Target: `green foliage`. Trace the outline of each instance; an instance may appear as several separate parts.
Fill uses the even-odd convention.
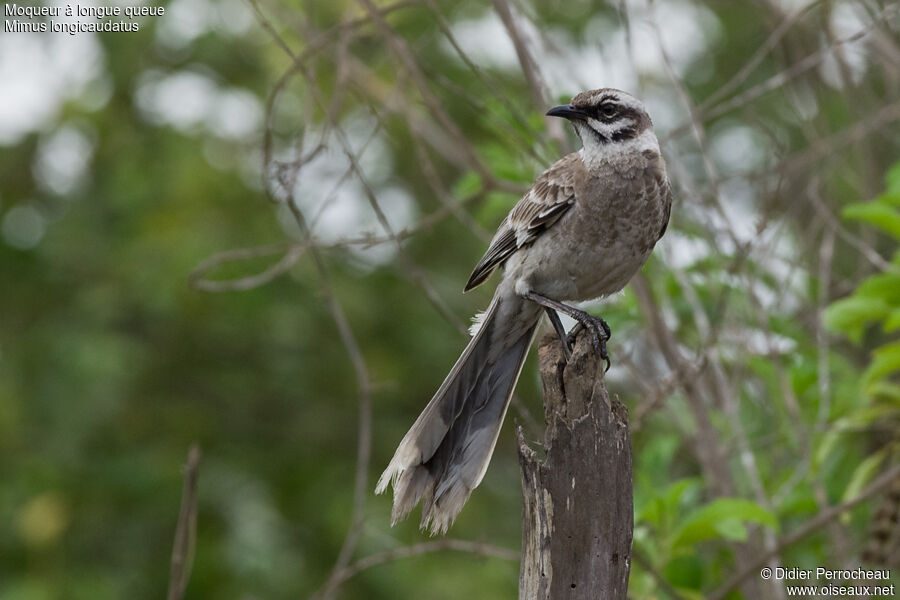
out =
[[[875,346],[870,353],[872,357],[860,380],[860,392],[866,401],[836,422],[836,427],[825,438],[819,449],[819,461],[824,460],[839,443],[842,436],[863,432],[888,432],[888,436],[876,450],[855,468],[843,496],[845,500],[855,497],[876,474],[883,463],[900,453],[900,400],[900,341],[887,339]],[[896,252],[891,264],[896,270],[872,275],[863,280],[851,295],[832,304],[826,311],[825,322],[832,331],[843,334],[858,344],[873,329],[880,330],[879,338],[896,332],[900,325],[900,252]],[[900,244],[900,163],[896,163],[886,176],[887,190],[871,202],[850,204],[842,212],[845,219],[863,222],[881,229]]]
[[[898,252],[891,263],[897,270],[872,275],[861,282],[853,294],[832,304],[825,313],[825,324],[834,332],[843,334],[858,343],[872,325],[881,323],[881,332],[890,333],[900,327],[900,252]],[[878,227],[900,243],[900,163],[896,163],[887,176],[887,190],[871,202],[851,204],[845,207],[842,213],[845,219],[861,221]],[[862,391],[870,398],[876,397],[876,392],[888,389],[895,373],[900,372],[900,341],[888,341],[873,349],[873,359],[863,376]]]
[[[746,541],[748,535],[747,524],[757,524],[777,530],[779,521],[773,513],[746,499],[720,497],[705,503],[699,501],[702,483],[695,479],[681,479],[659,492],[637,509],[635,517],[636,521],[635,543],[642,555],[652,557],[655,568],[666,573],[671,583],[689,595],[691,589],[698,589],[710,577],[711,565],[698,558],[698,550],[713,543],[736,542]]]
[[[773,528],[777,528],[777,519],[771,512],[748,500],[737,498],[719,498],[691,512],[684,518],[675,535],[671,546],[676,550],[686,550],[692,548],[698,542],[718,538],[735,541],[745,541],[747,537],[746,522],[758,523]]]
[[[847,336],[855,342],[859,343],[866,329],[874,322],[886,319],[891,313],[892,307],[882,296],[870,297],[859,295],[854,295],[847,298],[837,301],[830,306],[825,317],[825,321],[829,329]]]

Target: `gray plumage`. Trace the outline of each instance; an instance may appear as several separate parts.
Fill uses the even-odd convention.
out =
[[[500,266],[504,273],[481,324],[440,388],[408,431],[378,482],[376,492],[381,494],[391,483],[394,490],[392,524],[406,517],[420,500],[424,503],[421,525],[434,533],[446,531],[486,472],[513,391],[544,308],[523,297],[530,293],[559,301],[585,301],[620,291],[646,260],[668,224],[672,194],[649,116],[638,99],[618,90],[602,89],[581,93],[568,105],[553,109],[547,114],[569,118],[583,142],[583,149],[560,159],[544,172],[503,221],[484,256],[476,266],[466,286],[466,291],[482,283]]]

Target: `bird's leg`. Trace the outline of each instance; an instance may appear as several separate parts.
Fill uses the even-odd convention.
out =
[[[566,361],[567,363],[571,357],[571,351],[568,344],[569,338],[563,326],[558,314],[554,309],[548,307],[544,307],[549,319],[561,341]]]
[[[548,315],[550,310],[561,312],[576,320],[580,326],[592,334],[592,341],[595,349],[606,363],[606,371],[612,366],[607,352],[606,343],[611,336],[611,331],[607,323],[602,318],[593,316],[584,311],[549,298],[530,290],[523,296],[548,310]],[[554,326],[558,333],[562,328],[561,322],[558,327],[554,322]],[[568,339],[563,345],[568,346]],[[553,316],[550,321],[553,322]]]

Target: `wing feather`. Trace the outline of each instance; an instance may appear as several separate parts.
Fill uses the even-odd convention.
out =
[[[517,250],[531,243],[545,230],[554,224],[575,202],[575,172],[581,165],[581,160],[577,153],[572,153],[556,162],[539,177],[533,185],[513,208],[503,221],[484,255],[475,267],[465,287],[465,291],[472,289],[485,281],[496,268],[500,266]]]

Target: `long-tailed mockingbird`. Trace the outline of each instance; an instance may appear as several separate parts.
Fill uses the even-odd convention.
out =
[[[422,528],[429,527],[432,533],[446,531],[486,472],[510,399],[543,311],[547,313],[569,355],[568,340],[556,311],[567,314],[593,335],[595,345],[605,360],[609,328],[603,320],[562,302],[586,301],[620,291],[646,260],[666,229],[671,209],[671,189],[650,118],[640,100],[622,91],[608,88],[584,92],[574,97],[571,104],[555,107],[546,114],[570,120],[584,147],[562,158],[544,172],[504,219],[483,258],[477,264],[467,284],[466,291],[482,283],[497,268],[503,266],[502,277],[487,310],[479,317],[480,326],[437,392],[404,437],[376,487],[379,494],[392,482],[394,492],[392,524],[404,518],[423,499]]]

